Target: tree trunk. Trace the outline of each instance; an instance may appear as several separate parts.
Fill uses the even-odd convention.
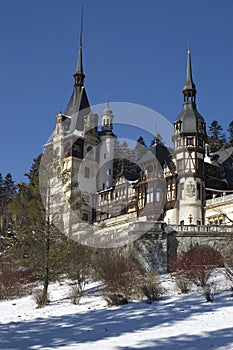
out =
[[[43,301],[43,305],[46,305],[48,302],[48,289],[50,276],[49,269],[49,262],[50,244],[50,226],[48,221],[48,225],[47,230],[45,236],[45,262],[44,269],[43,288],[43,293],[42,297]]]

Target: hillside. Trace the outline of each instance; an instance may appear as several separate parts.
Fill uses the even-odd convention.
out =
[[[139,349],[172,350],[177,349],[192,350],[196,349],[201,350],[213,349],[224,350],[233,349],[233,298],[227,281],[223,273],[218,271],[213,278],[217,284],[214,303],[207,303],[203,295],[197,290],[189,294],[178,294],[175,284],[170,275],[161,276],[164,293],[162,299],[150,305],[142,301],[133,301],[127,305],[119,307],[107,307],[106,303],[99,294],[98,283],[88,283],[85,294],[78,305],[72,305],[68,296],[69,292],[68,281],[52,284],[49,291],[50,297],[50,304],[44,308],[38,309],[32,296],[0,302],[0,338],[1,350],[34,350],[38,349],[77,350],[93,349],[108,350]]]

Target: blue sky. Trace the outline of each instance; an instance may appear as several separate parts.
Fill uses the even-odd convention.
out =
[[[9,0],[0,2],[0,37],[1,49],[0,82],[1,120],[0,147],[1,151],[0,172],[4,175],[11,171],[16,182],[26,180],[23,174],[29,170],[33,159],[43,150],[43,145],[52,133],[57,112],[65,110],[73,88],[73,74],[76,67],[79,39],[81,3],[84,2],[84,68],[86,76],[85,84],[91,105],[104,103],[109,95],[110,101],[136,103],[157,111],[172,123],[181,110],[183,101],[182,90],[185,79],[188,38],[190,34],[193,72],[193,78],[197,88],[197,108],[208,124],[217,118],[225,130],[233,117],[233,0],[198,0],[192,1],[174,0],[97,0]]]

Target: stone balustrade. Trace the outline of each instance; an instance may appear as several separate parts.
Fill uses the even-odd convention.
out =
[[[220,197],[216,197],[208,200],[206,200],[206,207],[217,204],[222,204],[232,201],[233,203],[233,194],[228,194],[230,195],[224,195]]]

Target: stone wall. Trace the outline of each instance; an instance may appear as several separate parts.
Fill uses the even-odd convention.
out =
[[[179,227],[165,226],[167,224],[157,223],[137,240],[133,242],[133,249],[136,256],[143,265],[145,267],[155,269],[160,272],[171,271],[179,253],[190,251],[189,250],[197,246],[209,246],[222,254],[231,242],[233,245],[233,227],[225,227],[217,226],[219,227],[195,226],[189,226]]]

